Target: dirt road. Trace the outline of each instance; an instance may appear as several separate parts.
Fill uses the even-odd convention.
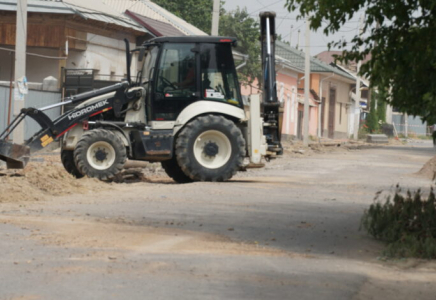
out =
[[[271,163],[264,169],[240,174],[229,183],[196,183],[181,185],[174,184],[161,172],[149,173],[145,181],[129,184],[94,183],[87,193],[83,190],[90,182],[70,183],[64,195],[53,196],[28,190],[35,195],[25,200],[11,199],[0,204],[0,299],[267,299],[434,299],[436,290],[436,264],[424,261],[408,260],[387,262],[379,259],[382,245],[359,231],[360,216],[379,190],[390,191],[398,183],[404,188],[430,188],[430,180],[413,175],[435,152],[428,142],[413,146],[397,146],[309,155],[293,155]],[[46,186],[46,191],[55,188],[53,184]]]

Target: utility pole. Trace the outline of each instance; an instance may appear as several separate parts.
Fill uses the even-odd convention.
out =
[[[356,94],[355,104],[354,129],[353,135],[354,139],[354,140],[358,140],[358,135],[360,123],[360,103],[361,97],[360,84],[361,82],[359,74],[361,65],[361,60],[359,60],[357,64],[356,88],[355,90]],[[364,14],[362,14],[360,20],[359,31],[359,35],[361,39],[363,32],[363,26]],[[363,52],[363,46],[360,46],[359,52]]]
[[[291,25],[290,36],[290,47],[292,47],[292,39],[293,25]]]
[[[406,112],[404,115],[405,120],[404,125],[404,134],[405,138],[408,138],[408,125],[409,127],[408,120],[408,115]]]
[[[23,85],[26,79],[26,53],[27,31],[27,0],[18,0],[17,3],[16,35],[15,56],[15,75],[14,98],[14,117],[16,117],[24,107],[25,101],[25,93],[23,93]],[[22,122],[14,129],[13,139],[14,143],[21,144],[24,142],[24,122]]]
[[[303,145],[307,147],[309,140],[309,100],[310,78],[310,22],[308,16],[306,19],[305,46],[305,79],[304,90],[305,98],[304,105],[303,128]]]
[[[298,31],[298,36],[296,48],[298,51],[300,44],[300,28]]]
[[[213,5],[212,24],[211,35],[214,36],[218,36],[219,26],[219,22],[220,4],[220,0],[214,0]]]

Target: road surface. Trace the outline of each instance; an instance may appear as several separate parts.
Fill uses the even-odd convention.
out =
[[[37,201],[11,201],[0,204],[0,299],[190,299],[436,299],[436,264],[428,261],[410,260],[385,261],[379,257],[384,246],[359,230],[361,214],[372,202],[376,191],[392,192],[398,182],[402,188],[429,190],[430,180],[414,175],[435,152],[428,141],[411,146],[393,146],[351,151],[338,151],[308,155],[292,155],[268,164],[265,169],[241,173],[228,183],[209,183],[175,184],[160,172],[149,176],[147,181],[128,184],[99,184],[97,189],[85,194],[41,198]]]

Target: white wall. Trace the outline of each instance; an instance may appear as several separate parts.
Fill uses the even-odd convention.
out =
[[[126,66],[125,47],[124,41],[105,37],[93,34],[87,34],[87,48],[85,51],[69,50],[66,68],[74,68],[97,69],[98,73],[103,75],[113,75],[112,78],[108,76],[97,77],[97,79],[108,80],[121,80],[127,72]],[[27,77],[29,82],[40,82],[48,76],[52,76],[59,80],[59,60],[26,55],[26,69]],[[11,64],[15,65],[8,51],[0,50],[0,81],[9,81]],[[51,48],[28,48],[26,52],[55,57],[59,57],[59,50]],[[136,76],[137,64],[137,59],[133,59],[132,64],[132,76]],[[137,46],[131,42],[130,47],[133,49]]]
[[[72,68],[95,69],[98,75],[96,79],[107,80],[121,80],[127,72],[126,66],[125,45],[124,41],[91,34],[87,34],[87,51],[80,51],[74,50],[70,51],[67,62],[67,68]],[[133,58],[131,71],[133,77],[137,69],[137,60]],[[132,43],[130,45],[131,49],[135,49],[136,45]],[[104,75],[112,75],[112,78]]]

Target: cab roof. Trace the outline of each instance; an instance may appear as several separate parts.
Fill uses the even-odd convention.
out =
[[[159,37],[151,39],[146,42],[147,44],[152,43],[228,43],[235,44],[237,40],[235,37],[219,36],[175,36],[173,37],[169,36],[165,36],[163,37]]]

